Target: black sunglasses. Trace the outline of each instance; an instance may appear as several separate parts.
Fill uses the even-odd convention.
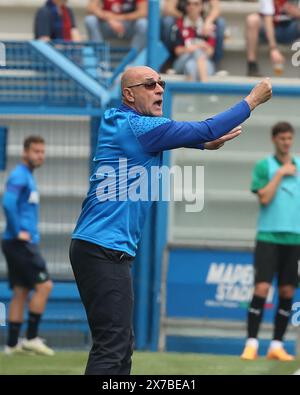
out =
[[[134,85],[128,86],[127,88],[137,87],[139,86],[143,86],[148,90],[154,90],[156,88],[156,84],[160,85],[164,90],[166,82],[162,80],[158,80],[160,81],[151,81]]]

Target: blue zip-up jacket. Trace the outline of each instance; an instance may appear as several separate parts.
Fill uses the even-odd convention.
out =
[[[183,147],[203,149],[204,143],[215,140],[222,136],[246,120],[250,115],[250,109],[247,101],[243,100],[231,108],[213,117],[201,122],[178,122],[162,117],[143,116],[125,105],[107,110],[104,114],[99,131],[99,135],[96,152],[94,159],[94,172],[90,179],[90,186],[87,196],[82,205],[82,210],[75,229],[72,238],[88,241],[104,247],[125,252],[131,255],[135,256],[145,218],[153,200],[157,200],[155,188],[151,174],[153,170],[161,165],[162,151]]]

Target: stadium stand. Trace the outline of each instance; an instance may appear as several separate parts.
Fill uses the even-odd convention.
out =
[[[244,25],[246,15],[258,10],[258,3],[253,1],[221,1],[221,11],[226,21],[227,26],[225,42],[225,50],[224,57],[222,61],[221,68],[229,72],[230,76],[245,76],[246,72],[245,42],[244,37]],[[32,39],[32,21],[35,10],[41,5],[41,1],[37,0],[27,0],[29,1],[17,0],[11,1],[5,0],[1,0],[0,5],[1,15],[0,40],[21,40]],[[73,0],[72,5],[77,19],[78,27],[83,38],[87,38],[84,23],[86,0]],[[270,67],[268,51],[266,46],[260,46],[260,67],[263,74],[270,74]],[[294,67],[287,61],[284,77],[299,77],[299,69]],[[286,55],[290,49],[288,46],[280,47]],[[18,32],[13,26],[18,26]],[[120,46],[120,41],[117,41],[117,45]],[[9,23],[14,19],[14,24]]]

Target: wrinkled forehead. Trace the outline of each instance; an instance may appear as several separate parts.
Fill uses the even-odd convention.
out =
[[[161,79],[161,77],[158,73],[154,72],[147,72],[149,73],[142,74],[138,77],[139,81],[144,82],[148,82],[157,81]]]

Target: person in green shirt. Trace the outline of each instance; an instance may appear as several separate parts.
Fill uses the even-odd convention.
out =
[[[277,274],[279,300],[275,316],[273,337],[267,355],[267,359],[275,359],[283,361],[290,361],[295,358],[288,354],[283,347],[283,337],[287,328],[291,310],[293,296],[298,283],[298,263],[300,259],[300,159],[293,157],[290,152],[294,141],[294,128],[287,122],[279,122],[272,127],[272,140],[276,153],[256,163],[253,172],[251,191],[256,193],[260,204],[260,208],[254,257],[255,276],[254,281],[255,285],[253,297],[249,305],[247,326],[248,338],[241,359],[252,360],[256,358],[258,353],[258,333],[263,314],[264,306],[274,275]]]

